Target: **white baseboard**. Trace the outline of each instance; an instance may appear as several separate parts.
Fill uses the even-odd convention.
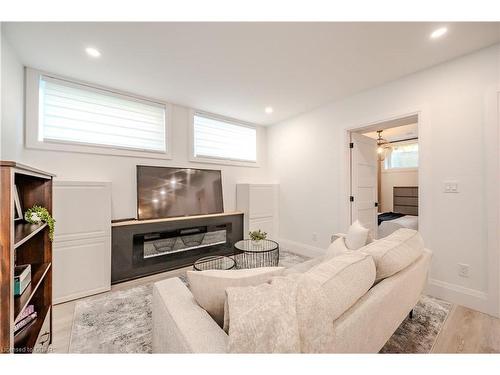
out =
[[[479,290],[467,288],[462,286],[435,279],[430,278],[426,290],[426,294],[460,305],[494,316],[498,316],[498,311],[495,311],[495,307],[491,303],[487,293]]]
[[[308,245],[280,238],[278,241],[281,249],[311,258],[323,255],[325,250],[321,248]]]
[[[112,289],[109,287],[102,287],[91,290],[76,293],[53,299],[53,305],[55,305],[67,302],[85,297],[101,293],[110,291]]]

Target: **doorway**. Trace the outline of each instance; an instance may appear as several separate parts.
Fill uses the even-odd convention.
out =
[[[350,208],[351,222],[358,220],[366,227],[370,229],[373,238],[383,238],[400,228],[409,228],[418,230],[419,194],[418,171],[419,164],[418,121],[418,114],[413,115],[374,124],[350,131]]]

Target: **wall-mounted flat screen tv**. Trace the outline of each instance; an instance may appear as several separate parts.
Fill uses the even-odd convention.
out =
[[[216,170],[147,166],[137,166],[137,204],[139,220],[165,218],[208,214],[223,213],[222,179],[220,170]]]

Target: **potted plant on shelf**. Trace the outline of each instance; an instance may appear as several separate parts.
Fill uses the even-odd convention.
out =
[[[262,231],[259,229],[255,231],[250,231],[249,234],[252,244],[252,245],[257,246],[261,246],[262,242],[262,240],[266,239],[267,235],[267,233]]]
[[[25,219],[28,223],[35,224],[40,224],[43,222],[47,223],[49,230],[49,237],[51,241],[53,241],[55,224],[55,221],[46,208],[39,206],[35,205],[26,211],[25,215]]]

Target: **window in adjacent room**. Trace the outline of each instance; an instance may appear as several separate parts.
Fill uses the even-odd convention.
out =
[[[245,124],[232,120],[205,114],[194,111],[193,116],[193,159],[199,161],[208,161],[212,162],[223,161],[249,163],[257,163],[257,130],[255,126]]]
[[[385,169],[413,168],[418,168],[418,142],[413,142],[411,143],[400,144],[394,143],[390,152],[385,159]]]
[[[126,94],[118,93],[112,90],[28,70],[27,109],[28,107],[27,123],[29,127],[28,146],[54,150],[132,155],[143,154],[143,156],[164,157],[168,153],[167,115],[167,104]]]

